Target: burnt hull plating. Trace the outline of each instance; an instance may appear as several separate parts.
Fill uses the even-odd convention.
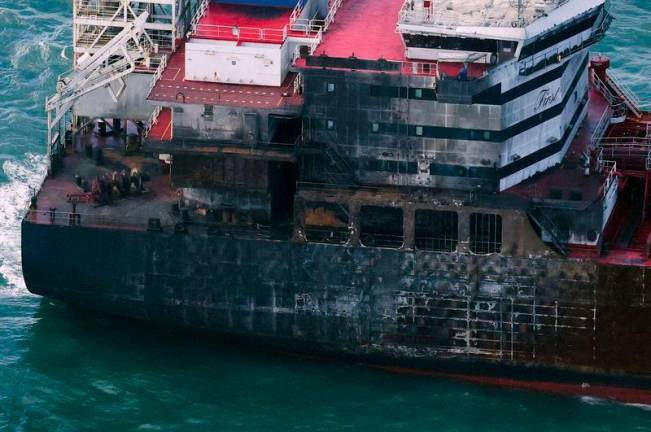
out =
[[[402,372],[430,375],[443,374],[476,382],[570,394],[585,394],[637,403],[651,403],[651,360],[650,291],[646,283],[649,271],[645,267],[599,265],[593,262],[550,258],[517,258],[408,251],[177,234],[36,224],[25,221],[22,228],[24,275],[28,289],[33,293],[114,314],[155,322],[254,339],[289,350],[354,359]]]

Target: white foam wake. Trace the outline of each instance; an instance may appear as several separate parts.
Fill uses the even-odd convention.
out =
[[[23,160],[5,160],[1,166],[9,181],[0,183],[0,274],[7,282],[7,286],[0,288],[0,295],[16,296],[27,294],[22,275],[20,246],[21,241],[20,224],[31,197],[31,191],[38,188],[46,172],[46,160],[44,156],[31,154],[27,154]]]

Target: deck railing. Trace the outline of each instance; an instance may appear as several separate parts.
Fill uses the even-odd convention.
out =
[[[168,61],[168,56],[165,54],[160,57],[160,62],[154,73],[147,92],[148,96],[161,78],[164,72],[167,67]]]
[[[105,215],[74,212],[61,212],[54,209],[31,209],[26,213],[25,221],[36,224],[75,227],[79,227],[144,231],[155,231],[185,233],[188,226],[197,227],[205,231],[208,235],[219,236],[254,236],[260,238],[269,238],[271,234],[271,226],[262,224],[227,224],[202,220],[192,220],[183,222],[180,216],[175,220],[162,221],[156,218],[117,217]]]
[[[200,20],[203,18],[207,11],[209,6],[210,0],[201,0],[197,8],[196,12],[191,21],[190,30],[188,36],[196,32],[196,29],[199,24]]]
[[[613,114],[613,110],[608,106],[604,111],[601,118],[596,127],[591,137],[590,144],[590,148],[585,150],[589,152],[597,148],[601,140],[604,136],[610,124]]]
[[[193,34],[193,36],[231,40],[246,41],[256,41],[278,43],[284,42],[287,37],[288,27],[287,25],[280,29],[270,29],[251,27],[243,27],[223,25],[205,24],[198,24]]]
[[[606,71],[606,81],[609,86],[617,92],[619,96],[623,98],[626,105],[633,114],[638,118],[642,116],[642,110],[644,105],[637,95],[620,79],[614,71],[610,69]]]
[[[160,114],[162,111],[162,106],[156,106],[149,119],[143,131],[143,138],[147,138],[148,137],[151,130],[158,122]]]
[[[600,172],[605,175],[604,185],[603,190],[605,196],[613,184],[617,181],[617,177],[616,173],[617,169],[617,165],[615,161],[608,160],[604,159],[603,154],[600,154],[598,161]]]

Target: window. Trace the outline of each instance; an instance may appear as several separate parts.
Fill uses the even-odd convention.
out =
[[[327,92],[330,93],[334,93],[336,88],[335,83],[327,83]]]
[[[416,126],[415,128],[415,132],[416,136],[423,136],[423,127],[421,126]]]
[[[307,240],[311,242],[335,244],[343,244],[347,242],[349,237],[349,212],[348,207],[342,204],[336,203],[315,202],[305,204],[304,217],[304,229]]]
[[[359,217],[360,225],[360,239],[363,245],[373,247],[401,248],[404,240],[403,231],[403,211],[401,208],[368,206],[361,206]]]
[[[415,217],[415,244],[416,248],[424,250],[445,251],[450,252],[456,250],[458,241],[458,213],[451,211],[416,210]]]
[[[480,254],[484,254],[497,253],[501,252],[502,242],[502,224],[501,215],[474,213],[470,215],[470,250],[475,253]]]
[[[371,124],[371,132],[374,133],[379,133],[380,129],[380,127],[379,123],[375,123],[375,122]]]
[[[332,120],[328,119],[326,122],[326,128],[329,130],[334,130],[335,128],[335,122]]]
[[[421,99],[423,96],[423,90],[419,88],[415,88],[417,89],[414,89],[414,97],[417,99]]]
[[[204,105],[204,109],[203,116],[206,117],[212,117],[214,114],[214,106],[212,105]]]

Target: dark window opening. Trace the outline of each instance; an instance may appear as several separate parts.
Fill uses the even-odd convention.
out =
[[[466,51],[486,52],[493,53],[503,50],[514,50],[516,46],[516,42],[510,42],[491,39],[481,39],[457,37],[404,34],[405,44],[410,47],[433,49],[459,50]]]
[[[304,212],[304,230],[307,240],[311,242],[335,244],[343,244],[347,242],[349,238],[349,211],[346,205],[335,203],[316,202],[318,203],[307,203]]]
[[[214,114],[214,106],[212,105],[204,105],[204,109],[203,116],[206,117],[212,117]]]
[[[484,254],[497,253],[501,252],[502,242],[502,222],[501,215],[473,213],[470,217],[470,250],[475,253],[480,254]]]
[[[415,214],[415,244],[417,249],[452,252],[456,250],[458,241],[458,213],[451,211],[417,210]]]
[[[268,183],[271,196],[272,226],[279,229],[291,231],[291,228],[294,211],[294,197],[296,190],[297,170],[295,164],[284,162],[277,162],[268,162],[269,166],[268,171],[269,179]]]
[[[268,119],[269,123],[269,129],[272,143],[285,144],[296,144],[302,132],[302,121],[301,117],[295,117],[275,115],[269,115]]]
[[[392,160],[368,159],[360,159],[360,169],[371,171],[375,171],[386,172],[394,174],[417,174],[418,167],[416,162]]]
[[[402,246],[404,240],[403,229],[403,212],[401,208],[366,206],[361,206],[359,217],[360,227],[360,239],[363,245],[373,247],[379,247],[398,248]]]
[[[563,191],[559,189],[550,189],[549,192],[549,198],[552,199],[558,199],[558,200],[562,199],[563,195]]]

